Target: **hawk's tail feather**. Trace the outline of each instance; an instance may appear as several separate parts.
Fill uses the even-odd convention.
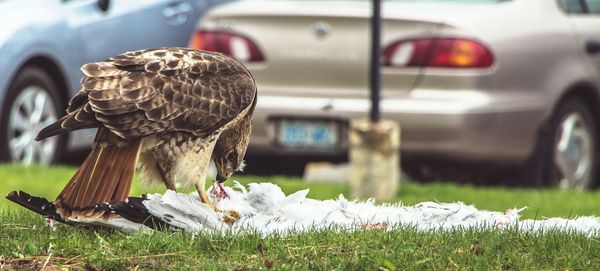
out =
[[[83,163],[57,198],[56,203],[62,215],[67,216],[80,214],[87,216],[93,215],[97,216],[104,215],[103,211],[98,212],[93,209],[98,205],[105,202],[124,201],[128,197],[139,154],[140,146],[140,139],[133,140],[124,146],[120,146],[116,144],[109,144],[105,143],[110,136],[116,136],[111,134],[109,130],[105,128],[100,128],[90,153],[86,158]]]
[[[142,224],[150,228],[160,230],[176,230],[181,228],[168,223],[169,217],[161,218],[152,215],[143,203],[146,197],[129,197],[127,202],[123,201],[118,201],[102,203],[85,211],[97,214],[116,214],[134,223]],[[49,218],[69,225],[92,226],[99,226],[91,224],[81,223],[64,219],[57,210],[57,206],[44,198],[34,196],[22,191],[13,191],[6,195],[7,199],[20,205],[46,218]]]
[[[45,217],[53,219],[61,222],[65,222],[56,212],[56,206],[51,202],[43,198],[29,195],[29,194],[22,191],[11,191],[6,197],[7,199],[20,205],[28,209]]]

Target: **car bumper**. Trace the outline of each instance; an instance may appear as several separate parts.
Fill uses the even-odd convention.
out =
[[[534,147],[539,129],[545,118],[544,105],[539,102],[523,99],[511,101],[478,91],[439,91],[418,90],[395,97],[389,95],[380,102],[384,118],[398,122],[401,127],[401,149],[404,158],[417,157],[432,157],[465,161],[518,163],[529,157]],[[259,97],[254,117],[255,124],[248,153],[252,155],[298,155],[284,152],[274,145],[274,129],[269,120],[279,116],[290,116],[312,118],[316,117],[348,120],[366,117],[371,105],[367,97],[355,98],[279,96],[264,94]],[[336,152],[324,153],[302,153],[316,157],[338,156],[345,154],[347,150],[346,142]]]

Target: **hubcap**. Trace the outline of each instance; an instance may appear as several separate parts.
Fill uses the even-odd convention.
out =
[[[559,188],[573,188],[582,190],[590,187],[592,181],[593,157],[594,143],[590,129],[579,112],[573,112],[563,119],[559,128],[559,135],[557,141],[555,156],[555,162],[559,175]]]
[[[51,124],[57,120],[57,114],[54,103],[48,93],[44,88],[37,86],[26,86],[16,98],[10,110],[7,131],[8,145],[13,162],[19,162],[25,164],[39,163],[40,164],[50,164],[57,148],[57,138],[53,137],[42,141],[36,141],[34,140],[38,132],[44,127]]]

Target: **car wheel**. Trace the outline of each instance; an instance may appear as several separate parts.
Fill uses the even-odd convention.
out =
[[[585,103],[578,98],[572,97],[562,102],[558,107],[554,115],[550,121],[547,133],[539,140],[542,142],[535,158],[540,168],[538,176],[543,181],[538,183],[558,188],[584,190],[594,187],[595,173],[594,167],[597,151],[597,138],[596,127],[593,116]]]
[[[41,69],[34,67],[26,67],[19,72],[11,83],[2,106],[2,117],[0,121],[0,160],[26,164],[49,164],[58,160],[64,149],[66,137],[54,137],[41,141],[34,140],[38,132],[44,127],[56,121],[63,108],[62,100],[55,83],[49,75]]]

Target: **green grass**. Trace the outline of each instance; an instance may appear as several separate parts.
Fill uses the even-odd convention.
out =
[[[92,269],[229,269],[252,270],[259,269],[358,270],[450,269],[454,270],[473,269],[514,269],[519,270],[542,269],[600,269],[600,237],[589,238],[578,234],[551,232],[535,235],[509,230],[502,232],[479,230],[422,233],[409,228],[387,232],[376,230],[347,233],[328,231],[280,236],[261,237],[255,234],[232,236],[163,232],[127,234],[111,231],[86,229],[59,225],[54,232],[46,228],[42,218],[1,198],[0,203],[0,270],[6,267],[40,269],[46,262],[46,267]],[[397,199],[407,205],[423,201],[436,200],[445,202],[462,201],[482,209],[502,211],[515,207],[530,206],[522,215],[530,218],[537,217],[591,215],[600,216],[600,192],[588,192],[494,188],[479,188],[446,183],[426,184],[403,183]],[[51,199],[56,196],[75,170],[71,167],[24,167],[0,164],[0,195],[13,190],[21,190]],[[333,198],[339,194],[347,194],[347,187],[340,184],[302,183],[293,177],[236,177],[242,183],[265,181],[278,183],[287,194],[307,187],[312,189],[308,197],[323,199]],[[164,188],[142,188],[137,181],[131,193],[162,192]]]
[[[483,270],[581,269],[600,270],[600,238],[588,238],[582,235],[551,232],[540,235],[527,234],[513,230],[498,232],[474,230],[443,232],[420,233],[410,228],[386,232],[374,230],[351,233],[337,233],[333,231],[326,231],[285,236],[272,236],[264,238],[254,233],[240,236],[159,232],[128,234],[117,232],[60,226],[54,231],[47,230],[41,219],[33,214],[21,212],[9,212],[0,217],[0,252],[5,266],[40,269],[48,259],[47,266],[59,268],[114,269],[140,269],[245,270],[267,269],[271,267],[277,270],[301,269],[306,270],[402,270],[411,269],[432,270],[439,269],[462,270],[466,269]]]

